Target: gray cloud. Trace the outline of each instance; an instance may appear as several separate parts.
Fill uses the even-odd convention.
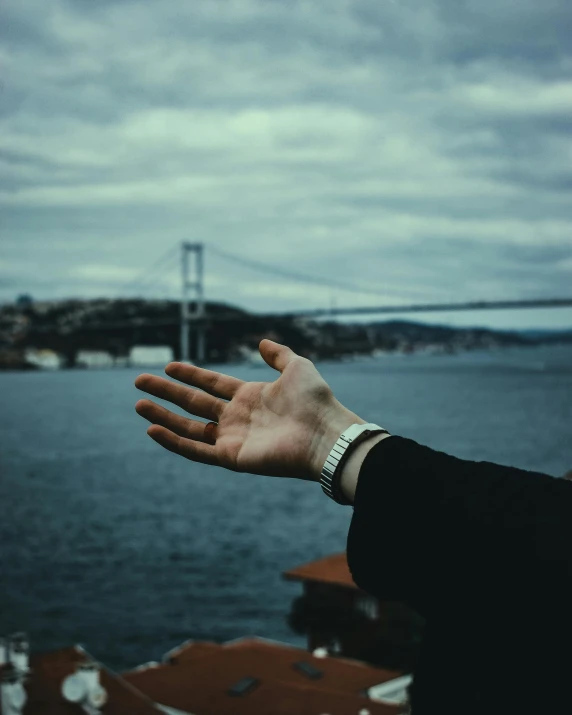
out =
[[[0,209],[1,215],[0,300],[25,291],[41,296],[121,294],[122,286],[182,238],[198,240],[291,269],[344,278],[386,291],[391,302],[483,297],[513,298],[569,294],[572,283],[572,205],[570,201],[572,144],[572,7],[567,0],[513,3],[508,0],[327,0],[241,0],[184,2],[56,0],[4,0],[0,30]],[[249,272],[213,257],[207,259],[209,297],[238,302],[246,308],[286,309],[324,305],[331,297],[327,290]],[[338,304],[362,304],[382,299],[365,294],[338,294]],[[160,290],[176,295],[178,275],[175,265]],[[571,312],[561,311],[554,320],[572,320]]]

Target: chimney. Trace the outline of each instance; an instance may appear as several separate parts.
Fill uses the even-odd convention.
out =
[[[90,715],[96,715],[107,701],[107,693],[100,683],[99,677],[100,673],[98,665],[94,662],[87,660],[78,664],[76,672],[64,680],[62,684],[62,694],[67,701],[77,703],[82,706],[84,711]]]
[[[6,660],[12,664],[20,675],[25,675],[29,669],[29,642],[25,633],[15,633],[9,637],[8,641],[7,656]]]
[[[84,684],[87,693],[93,692],[99,685],[99,669],[94,662],[87,660],[79,664],[77,671],[80,675]]]
[[[23,686],[21,677],[14,665],[9,663],[2,666],[0,673],[0,706],[2,715],[23,715],[23,710],[27,700],[26,692]]]

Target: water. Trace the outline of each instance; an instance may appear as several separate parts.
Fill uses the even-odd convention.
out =
[[[1,413],[0,486],[0,634],[22,629],[30,633],[35,651],[81,643],[108,666],[121,670],[155,658],[187,638],[222,641],[251,633],[304,646],[305,640],[288,630],[286,615],[301,586],[281,580],[282,570],[344,548],[352,509],[340,507],[323,496],[318,484],[237,474],[187,461],[161,449],[145,435],[145,422],[132,409],[140,394],[132,385],[138,371],[124,370],[0,374]],[[447,356],[395,356],[317,365],[340,401],[365,419],[379,423],[394,432],[464,458],[494,461],[560,476],[572,467],[572,345]],[[273,379],[278,375],[268,367],[225,366],[220,369],[245,379]]]

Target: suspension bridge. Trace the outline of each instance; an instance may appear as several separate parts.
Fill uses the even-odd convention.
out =
[[[384,302],[352,307],[332,305],[326,308],[303,309],[280,312],[247,313],[249,324],[259,326],[263,332],[270,325],[280,325],[297,318],[310,320],[355,315],[395,315],[438,312],[458,312],[572,307],[572,297],[561,297],[513,300],[483,300],[437,303],[419,302],[403,304],[387,304],[387,293],[374,286],[363,284],[358,285],[332,277],[322,277],[303,273],[241,256],[210,245],[185,241],[172,247],[157,260],[132,280],[117,289],[121,295],[132,294],[151,296],[170,277],[170,290],[174,288],[173,270],[180,271],[178,295],[176,299],[180,304],[179,316],[174,314],[142,317],[125,315],[118,319],[110,320],[92,319],[82,322],[82,334],[105,333],[116,341],[127,340],[125,332],[132,334],[130,341],[140,339],[144,330],[153,332],[153,340],[163,340],[174,347],[181,360],[189,362],[191,355],[191,338],[193,338],[193,360],[199,364],[205,364],[207,353],[207,334],[214,335],[209,329],[215,324],[226,331],[234,323],[246,320],[245,313],[239,310],[207,311],[205,291],[205,250],[217,257],[262,273],[267,277],[274,276],[312,286],[322,286],[335,291],[383,296]],[[43,331],[53,331],[55,326],[44,326]],[[178,345],[173,345],[178,332]]]
[[[260,313],[256,316],[264,320],[303,318],[312,319],[327,317],[355,315],[411,314],[416,313],[438,312],[528,309],[572,307],[572,297],[557,297],[545,299],[449,302],[445,303],[417,303],[401,305],[389,305],[385,304],[369,306],[337,307],[299,310],[277,313]],[[181,330],[181,356],[184,361],[189,361],[189,338],[192,325],[197,335],[196,359],[199,363],[204,362],[206,346],[205,339],[207,323],[232,320],[232,315],[224,313],[207,317],[205,313],[204,269],[204,244],[200,243],[183,242],[181,246],[182,286],[180,326]],[[209,246],[209,250],[217,255],[248,267],[260,270],[267,274],[271,274],[313,285],[324,285],[328,287],[351,292],[381,294],[380,290],[373,290],[366,286],[359,286],[334,279],[311,276],[243,257]],[[194,276],[191,270],[190,254],[194,254]],[[190,306],[192,300],[194,309],[191,313]]]

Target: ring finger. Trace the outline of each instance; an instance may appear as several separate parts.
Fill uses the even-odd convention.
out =
[[[149,400],[144,399],[137,402],[135,406],[137,413],[153,424],[157,424],[166,428],[178,435],[185,438],[211,444],[216,443],[216,427],[207,428],[207,423],[197,421],[186,418],[171,412],[165,408],[156,404]]]

